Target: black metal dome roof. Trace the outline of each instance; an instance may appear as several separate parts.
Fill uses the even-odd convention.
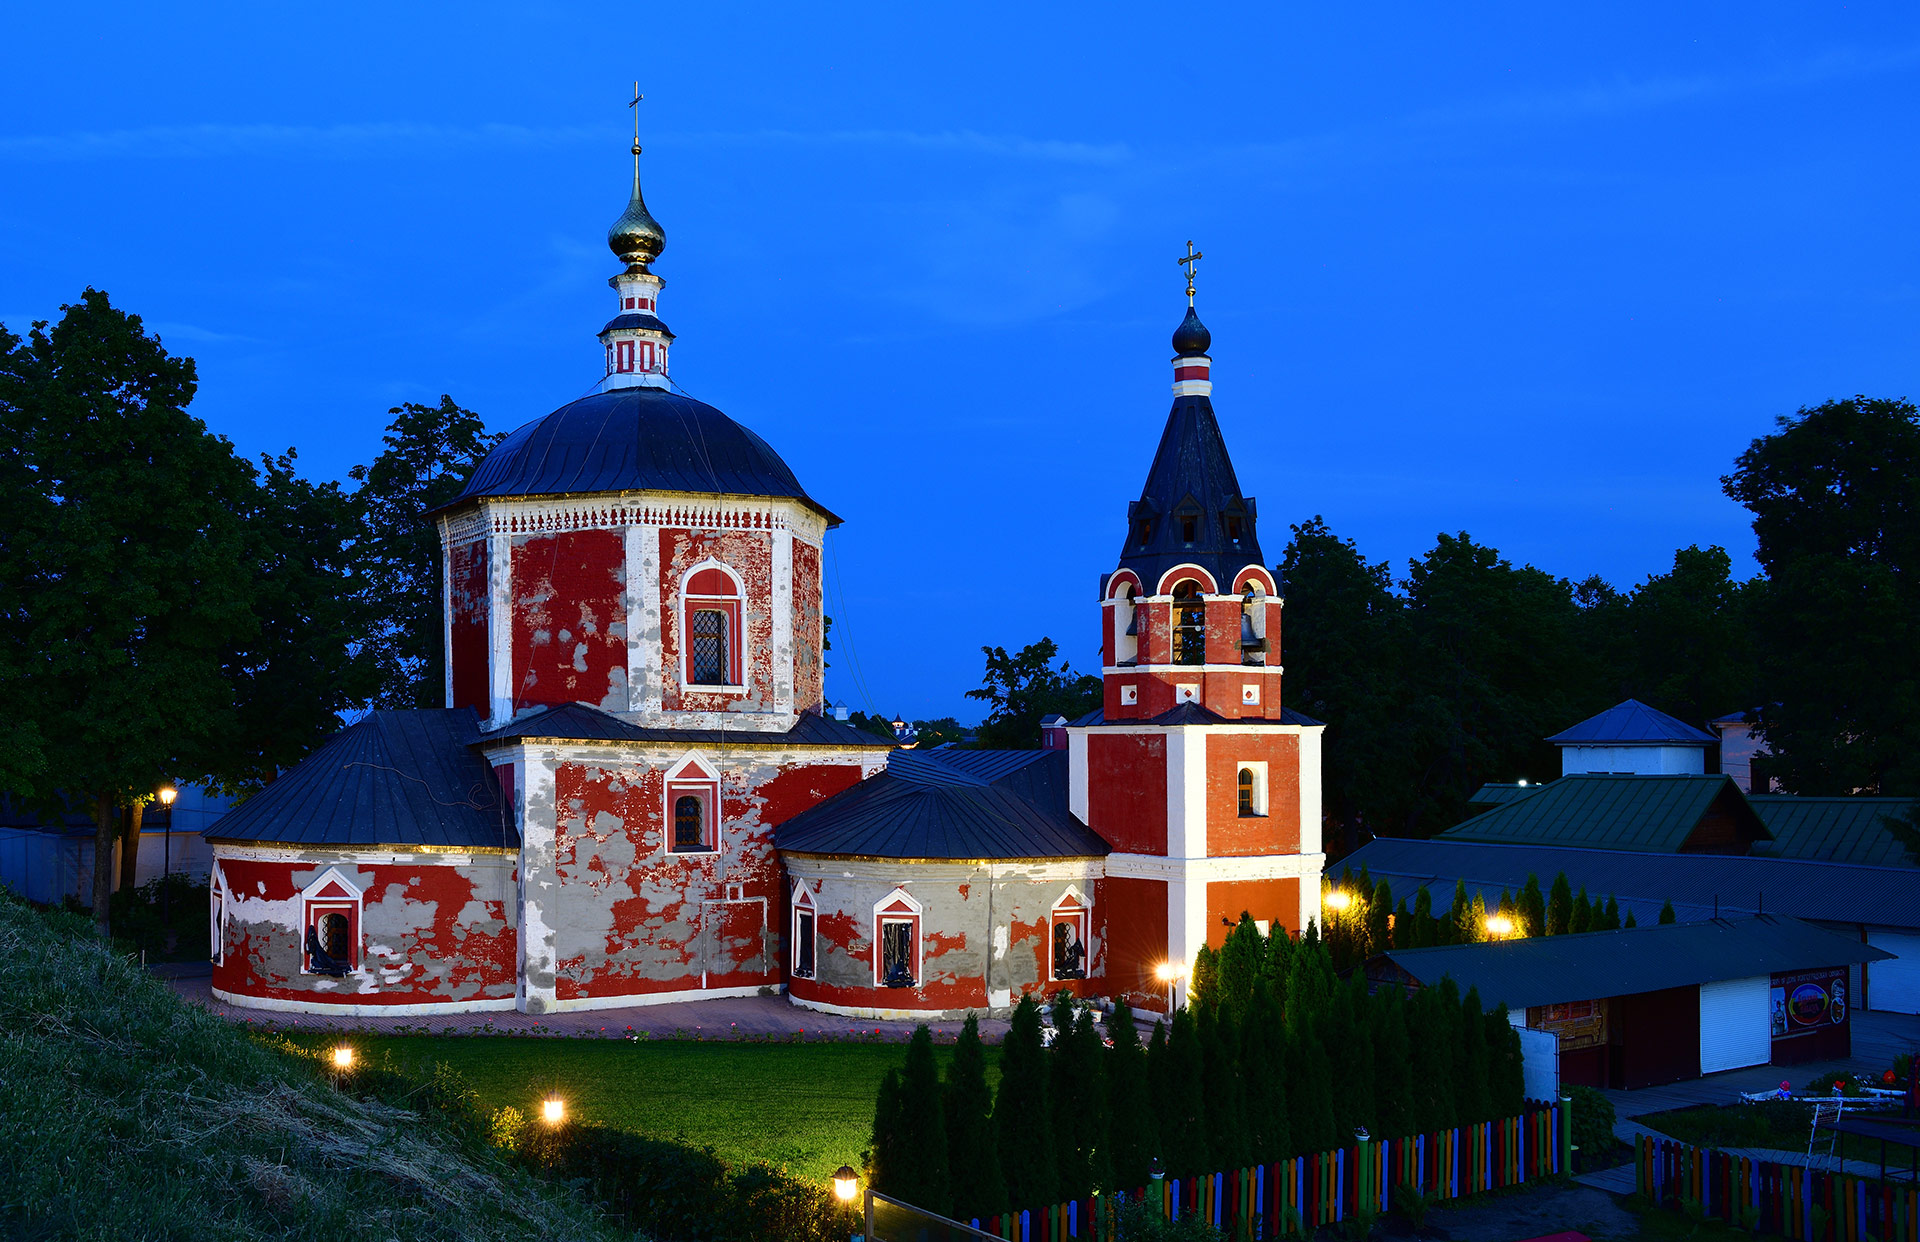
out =
[[[1211,344],[1210,332],[1199,320],[1194,308],[1190,306],[1183,321],[1175,330],[1171,342],[1176,354],[1185,356],[1206,354]]]
[[[710,405],[663,389],[633,386],[589,395],[513,432],[484,458],[453,505],[485,497],[554,495],[632,491],[662,491],[792,498],[806,504],[836,526],[840,519],[809,496],[786,463],[761,437]]]

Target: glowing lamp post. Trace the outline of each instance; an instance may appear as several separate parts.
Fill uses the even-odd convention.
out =
[[[177,796],[177,789],[170,784],[157,790],[157,798],[168,813],[168,820],[163,837],[162,921],[165,932],[165,942],[169,951],[174,947],[174,938],[170,917],[170,860],[171,808]]]
[[[552,1127],[556,1127],[564,1123],[566,1110],[564,1100],[557,1094],[547,1096],[542,1105],[542,1116],[545,1123]]]
[[[1348,892],[1338,889],[1330,889],[1323,898],[1323,907],[1335,913],[1342,913],[1348,910],[1352,904],[1352,897]]]
[[[355,1055],[351,1045],[341,1044],[333,1048],[331,1058],[333,1067],[336,1072],[344,1073],[351,1070]]]
[[[1490,936],[1496,939],[1506,938],[1514,933],[1515,925],[1512,919],[1504,915],[1495,914],[1487,918],[1485,925]]]
[[[858,1193],[858,1174],[849,1166],[844,1164],[832,1175],[832,1183],[835,1196],[842,1204],[851,1204]]]
[[[1169,1012],[1176,1006],[1175,985],[1189,974],[1189,968],[1184,964],[1172,961],[1165,961],[1155,968],[1156,977],[1168,986],[1169,998]]]

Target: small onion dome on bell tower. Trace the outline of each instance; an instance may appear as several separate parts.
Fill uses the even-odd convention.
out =
[[[1201,323],[1191,303],[1184,319],[1173,334],[1172,344],[1175,354],[1173,361],[1175,372],[1173,390],[1177,396],[1211,396],[1210,359],[1207,353],[1211,342],[1210,331]]]
[[[658,297],[666,282],[648,267],[664,248],[664,230],[650,214],[642,196],[639,171],[640,145],[636,136],[632,149],[635,161],[633,185],[629,206],[608,232],[609,248],[626,264],[623,270],[608,281],[618,294],[618,314],[598,333],[605,352],[605,366],[600,391],[636,387],[668,388],[668,351],[674,335],[658,315]]]

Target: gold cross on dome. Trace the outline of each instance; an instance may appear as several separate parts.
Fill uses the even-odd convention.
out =
[[[1184,268],[1187,280],[1186,293],[1191,307],[1195,293],[1194,282],[1194,276],[1198,261],[1204,257],[1202,253],[1195,251],[1192,239],[1186,243],[1187,254],[1177,259],[1177,263]]]
[[[634,84],[634,91],[633,98],[628,105],[634,112],[634,135],[632,153],[637,158],[641,153],[641,147],[639,131],[640,123],[637,104],[644,99],[644,95],[640,92],[637,80]]]

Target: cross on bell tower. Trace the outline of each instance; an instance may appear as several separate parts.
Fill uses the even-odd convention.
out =
[[[1184,268],[1186,277],[1186,287],[1185,292],[1189,302],[1189,307],[1193,307],[1195,291],[1194,277],[1198,262],[1204,257],[1202,253],[1195,250],[1193,241],[1189,239],[1186,244],[1187,254],[1177,259],[1176,263]]]

